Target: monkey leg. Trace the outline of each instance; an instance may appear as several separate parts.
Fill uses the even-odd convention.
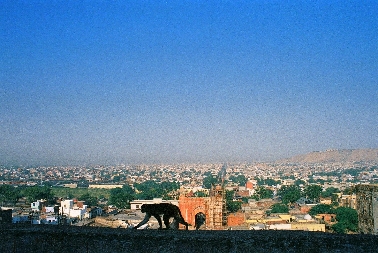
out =
[[[174,216],[174,219],[179,223],[185,225],[187,231],[188,229],[189,224],[186,222],[185,221],[183,218],[183,217],[178,216]]]
[[[151,216],[150,214],[146,213],[145,217],[138,225],[133,228],[136,229],[140,227],[148,222]]]
[[[153,216],[157,219],[157,220],[159,224],[159,229],[163,229],[162,225],[162,221],[160,215],[158,214]]]
[[[167,214],[163,215],[163,218],[164,224],[167,230],[168,229],[170,228],[169,218],[170,220],[171,216],[169,215],[165,215]]]

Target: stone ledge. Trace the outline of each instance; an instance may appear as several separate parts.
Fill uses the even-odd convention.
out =
[[[225,252],[341,252],[376,252],[378,248],[378,237],[373,235],[342,235],[317,232],[287,231],[189,231],[181,230],[177,231],[167,230],[133,230],[87,227],[56,226],[50,225],[19,225],[15,226],[7,225],[0,225],[0,247],[3,252],[88,252],[92,253],[121,252]]]

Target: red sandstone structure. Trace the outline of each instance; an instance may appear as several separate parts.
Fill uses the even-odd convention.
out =
[[[179,207],[182,214],[185,220],[190,224],[195,225],[195,215],[201,212],[206,215],[206,229],[212,230],[216,230],[223,229],[227,224],[226,212],[225,199],[225,193],[224,188],[219,185],[217,185],[210,190],[210,197],[198,197],[180,196],[179,201]]]

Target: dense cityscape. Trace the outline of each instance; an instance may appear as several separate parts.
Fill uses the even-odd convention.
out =
[[[158,182],[167,181],[171,181],[178,182],[182,185],[201,186],[206,172],[217,174],[224,164],[156,164],[154,165],[126,165],[104,166],[80,166],[24,167],[12,166],[8,167],[2,166],[0,169],[0,182],[3,184],[26,185],[34,185],[39,184],[55,186],[59,186],[70,183],[89,184],[125,184],[140,183],[149,180],[153,180]],[[256,178],[279,180],[303,180],[310,183],[317,182],[322,184],[327,183],[375,183],[378,179],[378,167],[375,163],[363,162],[356,163],[305,164],[298,165],[294,164],[258,163],[253,163],[227,164],[227,179],[231,176],[243,175],[247,178],[253,179]]]
[[[0,170],[0,193],[2,210],[12,210],[12,223],[60,224],[62,216],[71,225],[79,226],[88,225],[95,226],[122,227],[126,228],[134,226],[144,218],[139,209],[143,203],[169,202],[179,206],[182,212],[187,212],[187,208],[193,208],[190,203],[194,200],[206,201],[214,195],[214,189],[218,184],[222,190],[222,200],[226,206],[219,212],[224,220],[222,224],[208,223],[201,229],[219,229],[258,230],[263,229],[302,230],[344,233],[359,233],[357,218],[358,212],[356,190],[356,185],[375,185],[378,181],[378,165],[374,161],[368,162],[353,162],[307,163],[284,163],[192,164],[154,164],[102,166],[2,166]],[[355,224],[343,224],[336,214],[340,207],[353,210],[348,219],[355,217]],[[151,220],[147,228],[156,229],[156,221]],[[214,203],[205,208],[215,209]],[[54,206],[63,209],[54,211]]]

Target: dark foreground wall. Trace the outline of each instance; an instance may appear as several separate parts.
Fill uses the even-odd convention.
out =
[[[0,228],[0,246],[1,252],[64,252],[97,253],[116,252],[204,252],[208,253],[215,252],[300,252],[378,252],[378,236],[370,235],[340,235],[315,232],[281,231],[185,231],[133,230],[85,227],[61,227],[49,225],[19,226],[2,226]]]

